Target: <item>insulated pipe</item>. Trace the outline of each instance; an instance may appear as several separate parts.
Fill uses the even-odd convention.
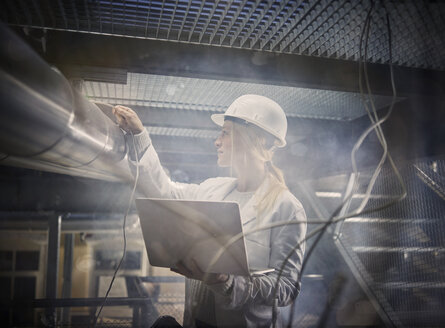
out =
[[[1,101],[0,124],[0,164],[18,166],[59,173],[109,180],[129,180],[131,176],[125,159],[126,149],[124,135],[117,125],[106,116],[98,107],[76,91],[59,71],[52,68],[35,53],[29,46],[6,27],[0,24],[0,97]]]

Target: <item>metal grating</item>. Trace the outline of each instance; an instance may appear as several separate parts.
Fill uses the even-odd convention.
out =
[[[167,127],[160,127],[150,126],[146,128],[150,135],[166,136],[183,137],[189,137],[209,139],[215,140],[218,137],[219,131],[200,129],[175,128]]]
[[[278,102],[283,108],[289,117],[311,118],[350,121],[366,114],[360,94],[356,93],[312,89],[261,84],[193,78],[133,73],[128,73],[127,85],[101,82],[85,81],[84,86],[84,94],[92,100],[107,102],[112,104],[135,105],[192,110],[199,110],[215,112],[222,112],[238,97],[244,94],[258,94],[266,96]],[[377,110],[390,105],[392,97],[373,95]]]
[[[445,303],[445,275],[441,268],[445,267],[445,201],[418,173],[418,167],[431,167],[437,175],[430,175],[431,181],[441,178],[440,173],[445,169],[445,160],[441,159],[435,160],[429,159],[415,163],[410,163],[401,168],[401,172],[407,186],[408,195],[404,200],[388,208],[357,217],[348,219],[337,227],[338,237],[337,242],[351,268],[380,305],[392,324],[398,327],[441,327],[445,321],[443,310]],[[392,171],[387,167],[382,172],[376,183],[373,193],[388,196],[370,199],[367,208],[371,209],[383,205],[401,193],[397,181]],[[351,209],[356,208],[362,199],[352,199]],[[361,187],[365,189],[370,177],[364,177]]]
[[[11,25],[118,35],[229,47],[352,60],[358,60],[360,34],[371,0],[361,1],[327,0],[256,1],[239,0],[233,1],[189,1],[185,0],[167,1],[127,0],[119,1],[86,0],[82,1],[66,0],[26,1],[5,0],[0,3],[1,19]],[[426,1],[408,0],[406,1],[383,1],[389,12],[392,26],[393,48],[393,60],[397,65],[445,70],[445,3],[441,1]],[[382,2],[377,1],[372,21],[369,42],[370,48],[367,60],[376,63],[387,63],[389,59],[385,14]]]

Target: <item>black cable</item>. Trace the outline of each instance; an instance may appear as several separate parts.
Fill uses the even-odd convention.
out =
[[[95,328],[99,317],[109,295],[118,272],[125,258],[126,254],[127,245],[126,228],[126,222],[133,200],[138,181],[139,175],[139,161],[137,152],[135,144],[135,138],[132,132],[130,132],[132,137],[134,151],[135,155],[136,165],[136,172],[134,184],[130,197],[126,212],[124,216],[122,229],[123,233],[123,253],[118,265],[115,270],[108,289],[101,305],[98,313],[95,317],[92,328]]]
[[[341,273],[337,273],[333,281],[330,285],[332,293],[331,292],[329,296],[324,309],[320,317],[320,319],[316,328],[321,328],[325,327],[326,323],[327,322],[332,309],[338,301],[339,298],[344,289],[345,285],[347,281],[346,277]]]
[[[301,275],[303,271],[314,249],[315,249],[327,228],[332,222],[332,221],[346,204],[350,199],[352,196],[352,192],[348,197],[343,200],[342,204],[340,204],[336,210],[335,210],[326,223],[315,241],[307,253],[303,261],[301,271]],[[368,27],[369,29],[369,23],[371,19],[371,13],[373,9],[374,3],[373,1],[366,17],[365,22],[364,30]]]
[[[352,197],[352,193],[346,197],[343,201],[336,209],[324,225],[314,242],[309,249],[306,254],[302,262],[302,265],[300,271],[300,277],[302,277],[307,264],[313,252],[319,243],[324,234],[327,229],[332,223],[332,222],[337,215],[350,199]],[[362,40],[366,30],[369,31],[369,27],[371,19],[371,15],[374,5],[374,1],[372,1],[365,20],[364,27],[361,34],[360,42],[359,51],[361,51]],[[288,325],[288,327],[291,327],[293,319],[294,309],[292,309]],[[359,63],[359,73],[360,71],[360,61]],[[361,58],[361,56],[358,57]]]
[[[387,147],[385,138],[381,129],[381,125],[390,115],[394,106],[396,98],[396,91],[393,72],[392,61],[392,53],[391,30],[388,11],[383,2],[382,4],[386,12],[386,18],[388,33],[389,55],[389,61],[391,78],[391,82],[393,93],[392,102],[386,116],[379,120],[373,103],[369,80],[366,68],[366,59],[372,10],[374,6],[374,1],[372,1],[371,6],[368,12],[361,35],[359,50],[360,54],[359,59],[359,83],[360,89],[368,115],[373,125],[362,135],[366,136],[370,131],[375,130],[380,142],[385,149]],[[334,218],[344,205],[349,199],[349,196],[334,212],[321,230],[315,241],[310,249],[307,253],[302,265],[300,272],[300,276],[302,276],[305,267],[313,251],[322,237],[328,226],[333,223]],[[373,107],[374,120],[366,104],[362,88],[361,69],[362,64],[361,61],[362,42],[365,35],[365,58],[364,68],[365,78],[367,86],[369,99]],[[391,206],[395,203],[402,200],[406,197],[406,188],[402,179],[389,153],[388,154],[388,158],[402,186],[403,192],[395,201],[389,202],[387,207]],[[378,176],[380,169],[383,164],[386,154],[382,158],[383,162],[378,164],[379,165],[375,172]],[[291,326],[293,319],[294,309],[292,309],[288,327]],[[371,210],[370,213],[382,209],[382,207]],[[278,279],[280,279],[284,265],[282,266]],[[284,264],[288,261],[290,256],[285,259]],[[278,288],[278,280],[276,286],[276,292]],[[371,182],[373,186],[375,180]],[[358,210],[362,214],[365,212]]]

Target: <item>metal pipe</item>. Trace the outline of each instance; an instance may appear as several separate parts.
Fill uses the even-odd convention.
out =
[[[29,46],[6,27],[0,24],[0,97],[2,104],[0,111],[0,164],[24,167],[53,172],[110,180],[128,180],[131,176],[125,159],[126,153],[125,140],[122,132],[115,123],[106,116],[98,107],[76,91],[59,71],[52,68],[35,53]]]

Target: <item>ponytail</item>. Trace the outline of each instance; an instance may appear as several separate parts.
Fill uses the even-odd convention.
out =
[[[263,197],[258,200],[257,207],[257,212],[259,216],[267,211],[272,209],[277,199],[283,191],[288,190],[288,188],[286,185],[283,172],[270,161],[267,161],[265,164],[267,173],[269,180],[269,184],[268,189],[264,192]]]
[[[269,136],[264,134],[263,130],[253,125],[239,123],[234,120],[232,139],[232,154],[234,145],[233,141],[235,137],[237,141],[236,145],[242,146],[241,150],[245,152],[250,152],[252,158],[255,158],[260,161],[264,162],[266,175],[266,179],[268,183],[268,188],[258,196],[256,208],[257,212],[257,217],[259,218],[266,212],[272,209],[277,199],[283,191],[288,190],[285,181],[283,172],[271,162],[274,154],[275,146],[267,146],[271,143]]]

